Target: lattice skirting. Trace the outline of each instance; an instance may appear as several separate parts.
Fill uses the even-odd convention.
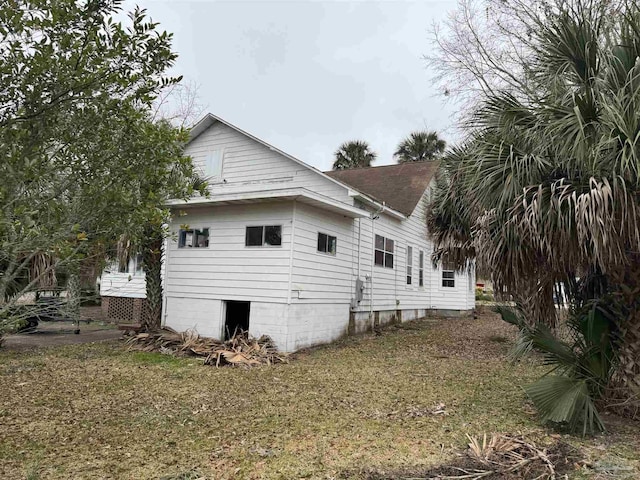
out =
[[[147,311],[147,299],[104,296],[102,299],[102,310],[104,315],[107,320],[117,323],[140,323],[143,315]]]

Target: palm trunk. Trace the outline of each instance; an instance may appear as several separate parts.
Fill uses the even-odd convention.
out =
[[[640,311],[636,311],[633,318],[628,318],[624,325],[621,326],[620,346],[618,352],[618,367],[614,377],[614,387],[613,391],[615,395],[614,401],[615,409],[621,414],[626,417],[640,419]]]
[[[622,318],[619,322],[619,328],[617,346],[617,366],[612,379],[612,384],[608,396],[608,402],[616,412],[626,417],[640,419],[640,257],[632,255],[623,274],[616,276],[618,286],[616,297],[620,300],[623,307]]]
[[[143,309],[142,320],[143,329],[147,331],[153,331],[159,329],[161,325],[161,318],[163,294],[161,274],[161,266],[164,238],[161,226],[149,225],[146,230],[143,244],[142,253],[145,276],[146,288],[146,300],[147,304],[145,309]]]

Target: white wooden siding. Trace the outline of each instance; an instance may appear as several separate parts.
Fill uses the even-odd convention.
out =
[[[286,302],[289,282],[289,258],[291,234],[292,202],[273,202],[260,204],[234,205],[188,209],[187,215],[175,218],[170,226],[175,238],[169,242],[167,253],[167,278],[165,284],[166,296],[173,297],[274,302]],[[245,247],[245,228],[254,225],[282,225],[282,246]],[[192,228],[209,228],[209,248],[179,248],[176,239],[180,224],[187,224]]]
[[[146,298],[146,291],[145,276],[143,272],[134,272],[135,266],[135,262],[133,258],[129,259],[128,271],[131,273],[123,272],[125,273],[118,272],[117,267],[111,266],[104,270],[100,279],[100,295],[103,296],[133,298]]]
[[[301,165],[258,142],[221,123],[216,122],[187,146],[185,153],[191,156],[196,167],[204,172],[207,156],[213,151],[224,150],[222,173],[223,182],[215,182],[210,189],[213,196],[223,194],[264,189],[301,187],[350,205],[354,202],[348,195],[348,190],[314,171]]]
[[[455,288],[441,287],[441,269],[433,269],[431,261],[432,245],[427,236],[425,216],[427,192],[410,217],[402,221],[380,213],[377,219],[355,220],[302,204],[296,205],[294,217],[294,249],[292,271],[292,289],[287,346],[292,350],[334,339],[345,331],[348,324],[350,303],[355,294],[356,278],[365,281],[364,300],[355,308],[357,319],[371,311],[391,312],[401,310],[407,312],[406,319],[413,318],[420,312],[431,310],[447,310],[462,311],[474,308],[473,291],[468,288],[473,282],[466,273],[456,273]],[[374,255],[373,239],[376,234],[394,240],[394,269],[373,265]],[[317,236],[320,231],[337,237],[337,251],[335,256],[317,252]],[[407,246],[413,249],[411,286],[406,283]],[[419,287],[419,251],[424,252],[424,285]],[[360,264],[358,276],[358,257]]]
[[[295,233],[292,278],[292,303],[340,303],[348,305],[352,296],[353,284],[353,259],[352,255],[353,243],[353,225],[358,222],[352,219],[307,205],[298,203],[296,207],[295,220]],[[324,253],[317,251],[317,241],[318,233],[325,233],[336,237],[337,241],[336,255]]]

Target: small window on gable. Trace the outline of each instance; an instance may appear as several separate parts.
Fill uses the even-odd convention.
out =
[[[375,235],[374,261],[376,265],[382,266],[386,268],[394,268],[394,241],[386,238],[379,235]]]
[[[202,229],[181,229],[179,233],[179,237],[178,248],[207,248],[209,245],[209,228],[204,228]]]
[[[275,226],[250,226],[246,227],[245,242],[245,246],[282,246],[282,228],[279,224]]]
[[[411,246],[407,246],[406,272],[406,281],[407,285],[411,285],[412,283],[412,271],[413,251]]]
[[[318,233],[317,248],[318,252],[327,253],[332,255],[336,255],[337,244],[337,240],[335,236],[330,235],[322,233]]]
[[[451,288],[455,287],[455,270],[453,266],[449,263],[443,262],[442,269],[443,267],[442,276],[442,286],[445,287]]]
[[[204,173],[205,177],[212,179],[219,179],[222,177],[222,173],[224,153],[224,149],[216,149],[208,152],[205,158],[204,169]]]

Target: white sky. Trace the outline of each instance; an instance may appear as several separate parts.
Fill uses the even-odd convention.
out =
[[[456,136],[452,126],[453,105],[447,104],[431,84],[428,66],[422,58],[430,49],[429,32],[433,22],[441,20],[455,5],[455,0],[429,1],[345,2],[291,1],[231,1],[127,0],[124,9],[129,11],[136,4],[146,8],[152,19],[174,35],[174,49],[180,54],[173,74],[181,74],[200,85],[199,95],[209,111],[304,161],[324,170],[331,169],[333,153],[344,140],[359,139],[366,140],[379,155],[374,165],[394,163],[392,155],[399,141],[413,130],[425,128],[438,130],[446,140],[452,141]]]

